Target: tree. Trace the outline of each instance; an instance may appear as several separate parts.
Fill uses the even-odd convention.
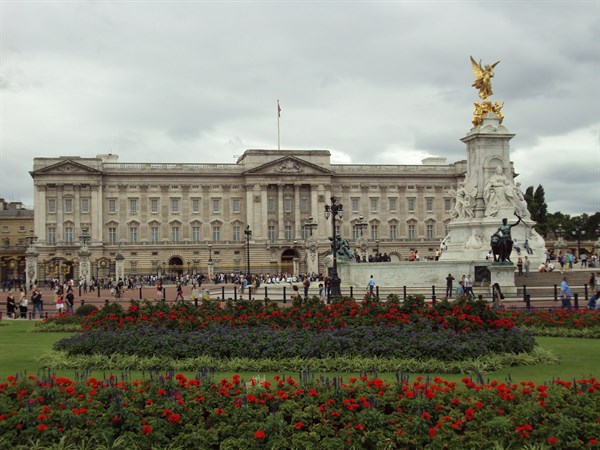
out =
[[[536,209],[536,215],[534,220],[545,225],[548,211],[548,207],[545,201],[545,193],[544,189],[540,183],[536,189],[533,198],[533,202]]]

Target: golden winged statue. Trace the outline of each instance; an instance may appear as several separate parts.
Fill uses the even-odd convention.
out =
[[[494,75],[493,69],[501,61],[498,61],[491,65],[486,65],[482,66],[481,59],[478,64],[471,55],[471,60],[473,71],[475,76],[475,80],[472,86],[479,90],[479,96],[483,101],[489,97],[493,94],[492,89],[491,83],[491,79]]]

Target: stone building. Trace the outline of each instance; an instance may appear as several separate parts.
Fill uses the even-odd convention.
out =
[[[344,216],[337,223],[337,230],[359,254],[367,257],[377,252],[389,255],[392,261],[405,260],[411,250],[418,250],[421,258],[432,257],[446,234],[453,202],[448,190],[456,188],[466,173],[466,160],[447,165],[444,158],[426,158],[421,165],[331,164],[329,150],[248,150],[233,164],[135,163],[119,162],[117,154],[99,155],[95,158],[68,156],[53,158],[35,158],[31,174],[34,184],[36,250],[39,254],[37,275],[41,281],[55,274],[78,278],[81,240],[88,240],[89,272],[86,277],[115,275],[115,260],[122,260],[125,274],[244,272],[284,273],[324,272],[323,260],[330,247],[332,221],[324,218],[324,209],[334,195],[343,206]]]
[[[0,233],[1,237],[0,250],[0,283],[3,284],[8,281],[16,281],[25,279],[25,262],[28,237],[33,234],[34,216],[34,211],[30,209],[26,209],[21,202],[8,202],[0,197]]]

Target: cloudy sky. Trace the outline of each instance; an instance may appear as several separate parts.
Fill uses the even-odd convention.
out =
[[[543,184],[550,210],[576,214],[600,211],[600,158],[599,135],[600,103],[600,3],[596,1],[445,1],[428,2],[264,1],[209,2],[195,1],[1,1],[0,108],[0,196],[32,206],[32,182],[29,175],[34,157],[72,155],[91,157],[101,153],[118,153],[121,162],[231,162],[247,148],[277,148],[276,98],[281,101],[281,149],[328,149],[337,163],[419,164],[424,156],[444,156],[451,162],[467,158],[464,144],[459,139],[469,132],[473,101],[478,100],[468,55],[489,64],[501,59],[493,82],[494,100],[504,101],[505,126],[517,136],[511,141],[511,157],[523,186]]]

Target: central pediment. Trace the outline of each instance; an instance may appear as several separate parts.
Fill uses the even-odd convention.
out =
[[[264,174],[269,175],[329,175],[333,172],[318,165],[294,156],[286,156],[257,166],[244,172],[244,174],[260,175]]]
[[[33,170],[32,174],[40,175],[65,174],[97,175],[101,175],[102,172],[86,165],[70,159],[66,159],[34,171]]]

